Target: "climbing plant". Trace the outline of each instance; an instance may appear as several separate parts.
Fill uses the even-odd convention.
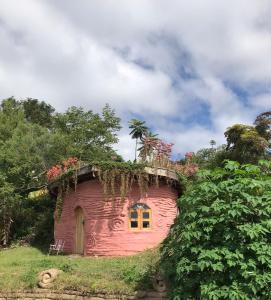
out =
[[[139,187],[140,191],[142,195],[146,192],[151,179],[149,175],[145,171],[146,164],[135,163],[129,162],[114,162],[110,161],[108,162],[91,162],[90,164],[96,169],[98,173],[98,177],[103,187],[104,194],[108,200],[108,198],[114,198],[117,191],[119,194],[123,200],[131,189],[133,183],[137,183]],[[119,187],[119,191],[115,190]]]
[[[56,214],[57,220],[60,220],[62,212],[63,199],[64,195],[68,193],[70,186],[70,182],[72,178],[72,180],[75,188],[76,190],[77,181],[77,177],[78,171],[81,165],[79,160],[75,157],[71,157],[65,160],[64,160],[59,164],[53,166],[48,170],[46,174],[47,180],[50,183],[48,184],[53,183],[57,185],[58,189],[57,193],[56,206]]]

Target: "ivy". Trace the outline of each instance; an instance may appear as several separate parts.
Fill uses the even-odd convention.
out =
[[[119,192],[121,199],[124,199],[130,191],[133,184],[137,183],[139,187],[142,196],[146,192],[151,179],[149,175],[145,171],[146,164],[138,163],[127,162],[101,161],[92,161],[88,163],[96,169],[97,169],[99,181],[100,181],[103,187],[104,194],[107,199],[115,197],[117,187],[119,187]]]
[[[139,187],[141,195],[147,192],[148,186],[154,180],[145,171],[146,164],[127,162],[101,161],[90,161],[83,163],[83,166],[89,166],[93,168],[93,172],[98,174],[98,178],[102,185],[105,198],[108,200],[116,197],[117,192],[122,200],[127,196],[133,184],[137,183]],[[56,186],[58,187],[58,195],[56,201],[56,217],[58,221],[60,221],[62,212],[63,199],[68,192],[72,181],[75,188],[76,189],[78,178],[78,173],[82,163],[76,161],[66,166],[65,170],[61,165],[54,166],[47,172],[48,180]],[[65,165],[66,160],[62,165]]]

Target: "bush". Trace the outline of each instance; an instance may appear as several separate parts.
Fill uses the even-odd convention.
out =
[[[55,205],[55,201],[47,195],[46,196],[29,199],[22,199],[21,203],[16,212],[14,217],[14,221],[12,225],[11,236],[12,241],[15,242],[30,244],[35,245],[48,250],[48,245],[52,242],[53,238],[54,214]]]
[[[151,278],[158,272],[159,267],[160,253],[158,248],[155,249],[150,249],[145,251],[137,256],[137,260],[133,263],[128,264],[126,263],[123,267],[121,278],[126,284],[134,285],[138,289],[150,289],[152,286]]]
[[[223,169],[217,169],[211,172],[205,171],[200,173],[200,180],[188,194],[180,198],[178,203],[181,212],[162,246],[162,266],[172,285],[170,297],[176,299],[232,299],[236,300],[243,299],[271,299],[271,178],[270,174],[271,162],[261,161],[259,166],[251,165],[240,166],[237,162],[228,161]]]

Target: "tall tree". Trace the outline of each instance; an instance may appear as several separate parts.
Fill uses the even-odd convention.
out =
[[[44,128],[38,125],[25,122],[22,122],[17,126],[13,132],[12,137],[3,144],[0,149],[0,168],[5,175],[8,182],[12,183],[16,188],[16,190],[22,192],[32,186],[39,186],[42,182],[42,175],[50,165],[51,161],[50,155],[52,144],[51,134]]]
[[[131,130],[130,134],[132,138],[136,140],[135,149],[135,161],[137,161],[138,142],[138,140],[143,140],[144,135],[146,135],[149,131],[148,127],[145,125],[145,121],[143,121],[136,119],[131,119],[133,120],[129,121],[129,127]]]
[[[81,108],[74,107],[69,109],[65,113],[54,115],[54,109],[49,105],[34,99],[29,99],[25,101],[18,101],[14,98],[10,98],[2,101],[0,105],[0,225],[0,244],[7,244],[13,219],[19,225],[15,207],[20,208],[19,203],[16,199],[23,199],[33,187],[39,187],[45,184],[44,174],[48,168],[62,160],[74,155],[79,158],[88,160],[97,159],[119,159],[113,148],[113,144],[117,142],[117,132],[120,128],[120,119],[116,116],[114,111],[107,104],[103,109],[102,114],[96,114],[91,111],[86,111]]]
[[[269,111],[267,112],[261,113],[261,114],[257,116],[255,121],[254,124],[257,131],[263,137],[269,142],[268,150],[268,154],[271,155],[271,111]]]
[[[8,242],[9,242],[11,225],[13,221],[14,209],[15,211],[18,207],[19,195],[15,192],[15,188],[12,184],[8,183],[4,175],[0,174],[0,245],[7,246]]]
[[[63,134],[67,137],[67,150],[70,155],[76,156],[82,160],[101,159],[110,159],[111,155],[117,155],[113,149],[113,145],[118,141],[117,133],[120,129],[120,118],[117,117],[114,110],[107,104],[102,111],[102,115],[95,113],[90,110],[86,111],[81,107],[71,107],[63,114],[56,114],[54,125],[54,133]]]
[[[212,139],[211,141],[210,139],[210,143],[212,150],[216,144],[216,141]]]
[[[5,99],[1,102],[0,109],[0,145],[6,141],[12,136],[13,132],[18,125],[20,123],[24,121],[24,112],[20,105],[19,104],[15,99],[16,98],[10,97],[12,98]]]
[[[230,157],[228,157],[232,159],[240,162],[241,163],[256,163],[259,159],[264,157],[267,148],[269,144],[268,140],[258,132],[254,126],[250,126],[241,124],[236,124],[226,129],[225,136],[227,140],[227,151],[229,151]]]
[[[26,120],[32,123],[35,123],[47,128],[51,128],[53,121],[53,114],[55,110],[51,105],[44,102],[45,101],[40,101],[36,99],[28,98],[26,100],[20,101],[21,106],[22,105],[24,112]]]

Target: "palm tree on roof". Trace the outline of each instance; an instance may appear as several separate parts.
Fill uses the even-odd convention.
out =
[[[132,129],[130,133],[132,139],[136,139],[135,152],[135,161],[137,161],[137,156],[138,140],[141,140],[142,142],[144,135],[146,135],[147,134],[149,130],[147,126],[145,125],[145,121],[143,121],[136,119],[131,119],[133,120],[129,121],[129,128]]]

